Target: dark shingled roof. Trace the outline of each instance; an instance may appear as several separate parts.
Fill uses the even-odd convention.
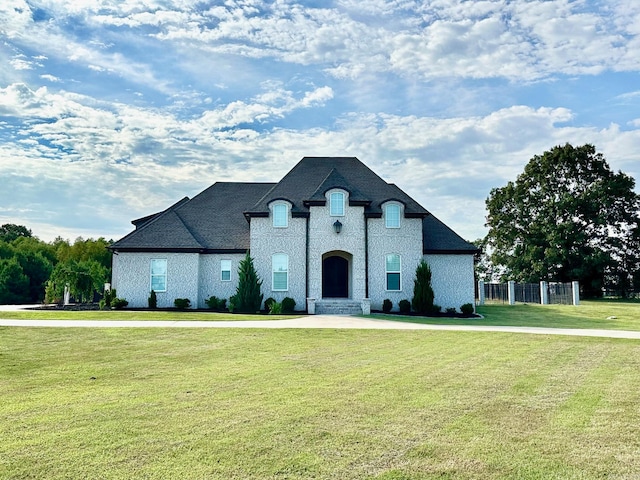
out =
[[[476,246],[466,241],[438,219],[431,214],[423,220],[423,254],[433,253],[446,254],[473,254],[481,252]]]
[[[247,216],[263,216],[269,212],[268,204],[274,200],[285,199],[293,204],[292,216],[307,216],[311,205],[324,205],[326,191],[335,187],[347,190],[350,194],[350,205],[365,205],[365,216],[382,216],[381,204],[389,200],[396,200],[405,204],[405,217],[424,217],[429,213],[414,200],[394,185],[386,182],[355,157],[304,157],[280,182],[247,212]]]
[[[118,251],[204,251],[244,252],[249,249],[250,236],[249,225],[242,213],[252,206],[273,187],[274,183],[248,183],[218,182],[191,199],[184,199],[166,210],[151,217],[144,217],[133,222],[137,229],[112,245],[112,249]]]
[[[388,184],[355,157],[305,157],[278,183],[247,183],[225,182],[215,183],[192,199],[186,197],[162,212],[133,220],[136,230],[112,245],[111,249],[117,251],[231,252],[246,252],[250,247],[250,218],[269,216],[269,202],[280,199],[285,199],[292,203],[292,216],[305,217],[309,215],[309,206],[326,204],[325,192],[333,188],[340,188],[348,191],[351,205],[364,206],[365,216],[377,218],[382,216],[382,203],[391,200],[402,202],[405,206],[405,217],[423,218],[423,253],[459,253],[472,254],[478,251],[475,246],[465,241],[394,184]]]

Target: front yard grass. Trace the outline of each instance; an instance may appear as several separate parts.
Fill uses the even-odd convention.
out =
[[[543,479],[637,478],[640,470],[640,342],[629,340],[466,332],[348,330],[132,329],[54,329],[0,327],[0,478],[23,479],[120,479],[124,478],[277,479]]]
[[[374,315],[374,318],[379,318],[405,322],[435,324],[466,325],[516,326],[537,327],[625,330],[640,331],[640,302],[611,300],[591,300],[581,302],[579,306],[567,305],[547,305],[525,304],[508,305],[502,304],[490,304],[477,307],[477,312],[485,318],[449,318],[439,317],[435,318],[392,315]]]
[[[296,315],[277,315],[257,314],[253,315],[241,314],[234,314],[227,312],[187,311],[119,310],[85,310],[81,311],[61,310],[34,310],[8,311],[0,311],[0,318],[9,319],[59,320],[103,320],[116,321],[120,320],[127,321],[131,320],[140,321],[156,320],[177,321],[244,321],[277,320],[296,318]]]

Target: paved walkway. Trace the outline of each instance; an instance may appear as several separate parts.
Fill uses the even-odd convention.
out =
[[[331,315],[316,315],[282,320],[246,321],[147,321],[71,320],[32,320],[0,319],[0,326],[23,327],[88,328],[260,328],[265,329],[280,328],[311,329],[377,329],[400,330],[425,330],[493,332],[523,333],[545,335],[561,335],[633,339],[640,339],[640,331],[552,328],[500,326],[464,325],[434,325],[410,323],[358,317]],[[22,309],[26,307],[0,306],[0,318],[3,311]]]

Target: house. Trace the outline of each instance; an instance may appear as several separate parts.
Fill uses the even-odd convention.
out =
[[[211,296],[228,299],[236,291],[238,264],[249,251],[262,282],[263,299],[292,297],[298,310],[308,309],[309,313],[362,312],[382,308],[384,299],[390,299],[397,311],[399,300],[412,298],[416,266],[424,259],[431,266],[435,303],[444,308],[458,308],[465,303],[474,303],[474,256],[478,249],[460,237],[394,184],[387,183],[355,157],[305,157],[277,183],[217,182],[193,198],[185,198],[161,212],[131,221],[136,229],[113,245],[113,285],[119,297],[127,299],[130,307],[146,307],[150,290],[156,291],[158,307],[171,307],[175,298],[189,298],[193,307],[205,307],[205,300]]]

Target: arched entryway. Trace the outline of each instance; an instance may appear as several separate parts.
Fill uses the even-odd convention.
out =
[[[350,271],[351,255],[344,252],[329,252],[323,256],[322,269],[322,298],[349,298],[350,284],[349,286]]]

